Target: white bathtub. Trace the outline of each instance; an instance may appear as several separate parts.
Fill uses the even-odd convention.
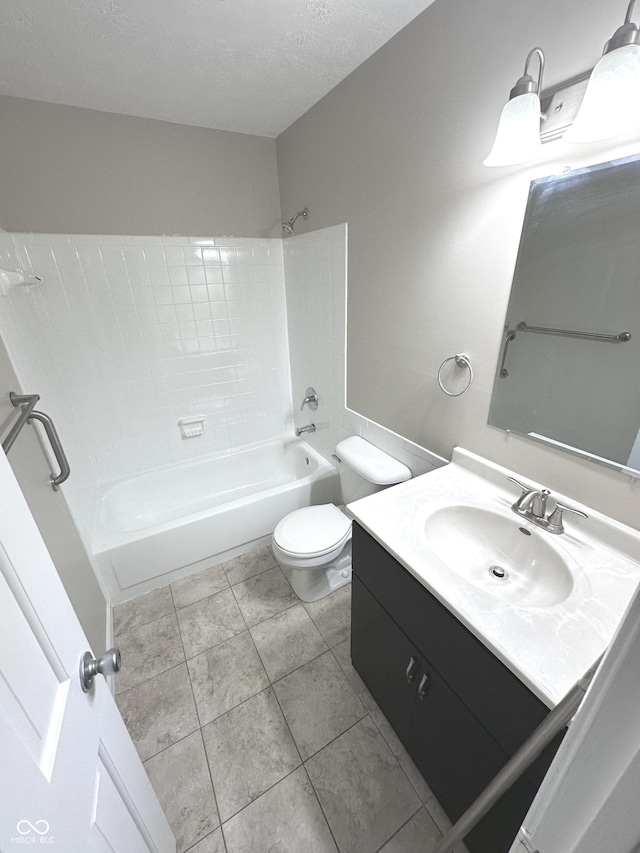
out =
[[[156,583],[146,583],[144,587],[158,586],[175,579],[177,570],[206,561],[215,564],[220,556],[271,534],[279,520],[293,510],[309,505],[339,500],[339,479],[335,468],[304,442],[296,440],[255,446],[229,454],[172,466],[112,484],[103,488],[100,500],[98,530],[95,541],[94,558],[112,594],[119,599],[119,592],[155,579]]]

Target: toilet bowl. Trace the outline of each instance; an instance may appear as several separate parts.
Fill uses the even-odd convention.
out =
[[[282,567],[290,572],[290,582],[298,597],[307,603],[318,600],[351,581],[351,520],[343,509],[333,504],[324,504],[300,509],[285,516],[277,525],[272,536],[272,551]],[[370,484],[370,492],[409,479],[412,474],[407,467],[358,436],[353,436],[338,443],[336,453],[342,463]]]
[[[274,531],[272,539],[272,550],[278,562],[286,569],[291,569],[290,581],[295,593],[304,601],[310,602],[320,599],[351,580],[351,521],[341,509],[331,503],[299,509],[291,513],[279,522]]]

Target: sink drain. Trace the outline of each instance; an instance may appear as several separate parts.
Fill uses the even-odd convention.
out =
[[[500,580],[505,580],[509,578],[509,574],[506,569],[498,565],[494,565],[489,568],[489,573],[494,577]]]

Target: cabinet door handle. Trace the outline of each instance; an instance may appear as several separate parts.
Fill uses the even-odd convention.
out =
[[[409,684],[414,680],[417,668],[417,661],[415,657],[411,656],[406,670],[406,677]]]
[[[423,700],[426,694],[428,687],[429,679],[429,675],[426,673],[424,673],[420,681],[418,689],[418,697]]]

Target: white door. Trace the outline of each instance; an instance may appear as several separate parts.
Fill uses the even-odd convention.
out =
[[[640,775],[640,587],[636,592],[583,701],[575,716],[525,819],[510,853],[632,853],[640,851],[640,819],[638,814]]]
[[[83,853],[87,851],[113,851],[117,853],[175,852],[175,840],[103,676],[98,675],[90,692],[82,692],[79,675],[79,660],[89,646],[4,453],[0,453],[0,849],[3,853],[46,844],[53,853]]]

